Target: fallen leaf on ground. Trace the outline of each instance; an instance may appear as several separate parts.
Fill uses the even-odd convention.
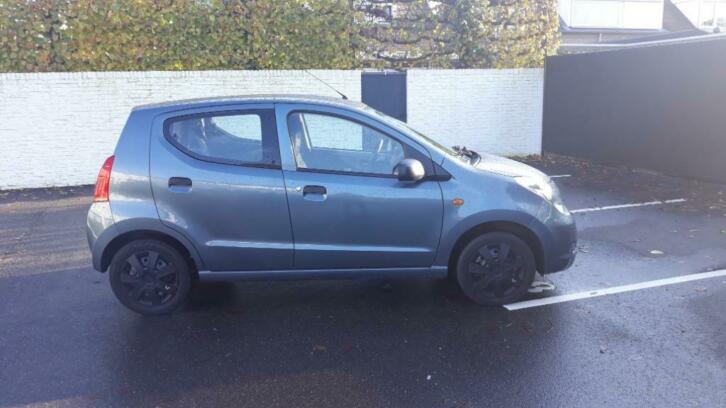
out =
[[[229,314],[239,314],[243,313],[243,309],[238,307],[229,307],[231,308],[226,308],[224,311],[224,313]]]

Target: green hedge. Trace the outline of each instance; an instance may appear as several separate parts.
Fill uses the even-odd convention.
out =
[[[401,0],[393,20],[381,24],[381,2],[360,0],[2,0],[0,4],[0,72],[181,70],[226,69],[289,69],[312,68],[347,69],[367,66],[403,68],[415,66],[442,67],[516,67],[541,65],[545,54],[553,52],[557,44],[557,16],[553,0],[499,0],[492,7],[489,0],[460,0],[440,1],[435,11],[428,0]]]

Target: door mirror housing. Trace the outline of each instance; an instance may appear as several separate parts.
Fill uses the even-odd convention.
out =
[[[425,170],[423,164],[418,160],[410,158],[404,159],[395,166],[393,173],[397,177],[399,181],[408,181],[417,182],[421,180],[425,177]]]

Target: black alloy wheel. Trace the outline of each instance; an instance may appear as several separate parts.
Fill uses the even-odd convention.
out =
[[[130,309],[142,314],[153,315],[171,313],[185,301],[189,291],[191,282],[189,264],[176,248],[159,241],[151,240],[132,241],[120,249],[113,258],[110,268],[110,277],[112,289],[120,302]]]
[[[472,301],[484,305],[500,305],[519,300],[525,295],[534,278],[536,267],[534,255],[526,243],[513,234],[501,232],[484,233],[473,240],[460,252],[457,264],[457,279],[462,290]]]

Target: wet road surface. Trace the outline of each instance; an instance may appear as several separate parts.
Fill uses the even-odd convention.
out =
[[[0,406],[306,406],[387,407],[570,406],[723,406],[726,394],[726,279],[719,278],[510,312],[502,308],[481,308],[454,296],[443,282],[426,280],[392,281],[332,281],[208,284],[196,288],[189,306],[172,316],[149,318],[129,312],[114,299],[106,275],[92,271],[84,234],[85,213],[90,201],[88,188],[0,194]],[[581,249],[573,269],[552,276],[561,294],[695,273],[726,267],[726,209],[720,200],[722,186],[690,182],[656,175],[570,163],[536,162],[549,174],[573,174],[557,181],[571,209],[658,199],[689,198],[686,204],[595,212],[577,215]]]

